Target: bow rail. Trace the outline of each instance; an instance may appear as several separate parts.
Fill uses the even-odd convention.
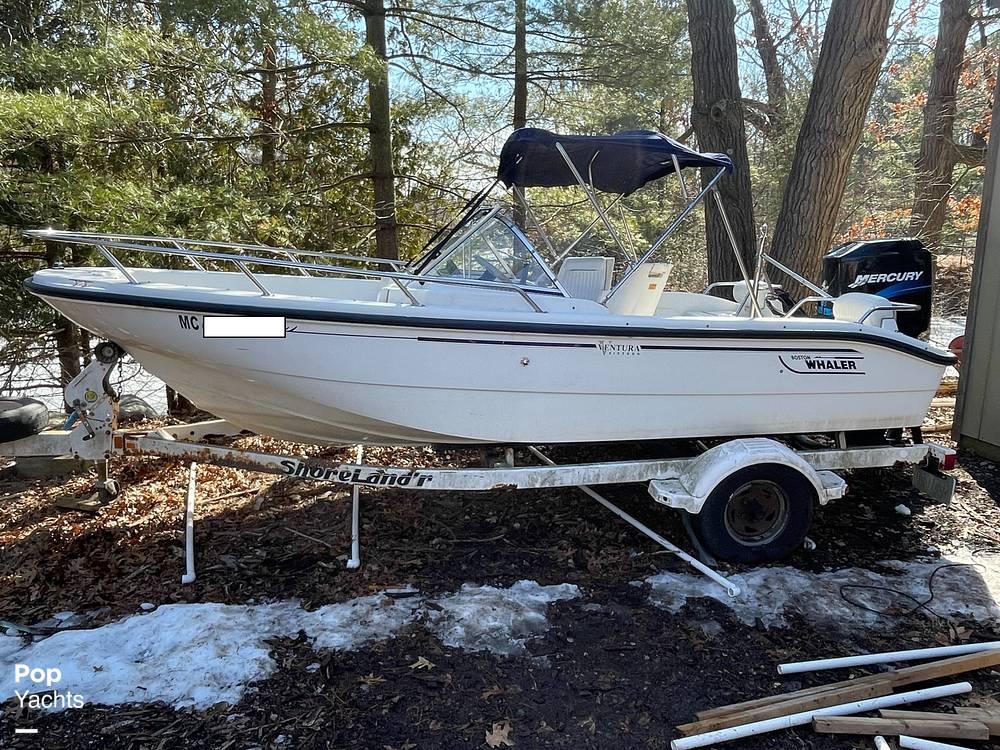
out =
[[[412,282],[502,290],[519,295],[535,313],[546,313],[527,292],[561,296],[560,290],[534,289],[528,290],[516,284],[414,274],[399,269],[407,264],[403,261],[325,252],[273,247],[257,244],[193,240],[182,238],[79,232],[45,229],[24,231],[25,236],[34,239],[95,247],[102,256],[132,284],[141,284],[111,249],[186,258],[197,270],[209,272],[200,261],[205,260],[233,263],[265,297],[273,294],[249,266],[254,265],[290,269],[308,276],[312,272],[362,278],[378,278],[393,282],[412,306],[423,306],[408,287]],[[363,268],[303,261],[298,256],[376,264],[389,264],[393,269]],[[246,253],[246,251],[275,253],[286,257],[278,258]],[[197,247],[209,247],[215,250],[202,250]]]

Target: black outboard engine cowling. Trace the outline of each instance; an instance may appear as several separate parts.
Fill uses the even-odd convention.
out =
[[[919,240],[910,238],[894,238],[846,243],[829,252],[823,259],[823,288],[835,296],[851,292],[862,292],[881,296],[895,302],[919,304],[920,310],[899,312],[896,317],[899,331],[917,339],[928,332],[930,327],[933,274],[932,255]],[[819,314],[832,317],[832,304],[820,302]]]

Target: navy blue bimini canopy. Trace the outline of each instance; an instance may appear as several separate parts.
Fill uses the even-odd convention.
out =
[[[584,180],[602,192],[630,194],[651,181],[675,172],[672,156],[676,156],[679,167],[719,167],[731,172],[734,168],[731,160],[726,154],[697,152],[658,132],[645,130],[626,131],[611,135],[592,136],[580,135],[560,135],[537,128],[522,128],[513,132],[501,151],[498,178],[508,186],[530,187],[534,186],[551,187],[576,185],[577,181],[555,144],[561,144]]]

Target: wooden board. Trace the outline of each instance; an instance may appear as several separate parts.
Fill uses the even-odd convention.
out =
[[[963,718],[967,717],[984,723],[989,729],[991,736],[1000,736],[1000,709],[987,709],[972,707],[956,707],[955,711],[957,715]]]
[[[980,740],[989,739],[989,731],[986,725],[980,722],[956,717],[951,720],[891,719],[844,716],[830,716],[828,717],[815,717],[813,721],[813,729],[818,732],[836,734],[883,735],[907,735],[926,738],[943,738]]]
[[[834,690],[842,689],[860,684],[868,684],[885,681],[885,674],[873,675],[821,685],[792,692],[776,694],[746,701],[696,712],[695,716],[698,720],[702,720],[735,713],[741,713],[759,707],[788,701]]]
[[[934,712],[927,712],[907,710],[891,709],[880,709],[878,713],[881,718],[906,720],[917,719],[928,720],[951,721],[964,718],[956,713]]]
[[[686,735],[698,734],[815,709],[827,707],[892,694],[892,685],[887,681],[857,684],[835,690],[829,690],[757,707],[740,712],[717,716],[691,723],[677,726],[678,731]]]
[[[886,673],[890,678],[894,687],[900,687],[920,682],[927,681],[1000,665],[1000,648],[994,650],[976,653],[931,662]]]
[[[805,689],[788,693],[774,695],[743,702],[696,712],[696,718],[701,721],[737,713],[743,713],[760,707],[789,701],[862,684],[868,684],[889,681],[894,688],[1000,665],[1000,650],[993,650],[934,661],[901,669]]]

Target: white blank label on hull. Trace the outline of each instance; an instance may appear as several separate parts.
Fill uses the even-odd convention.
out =
[[[285,317],[245,316],[204,316],[203,321],[203,337],[208,338],[285,338]]]

